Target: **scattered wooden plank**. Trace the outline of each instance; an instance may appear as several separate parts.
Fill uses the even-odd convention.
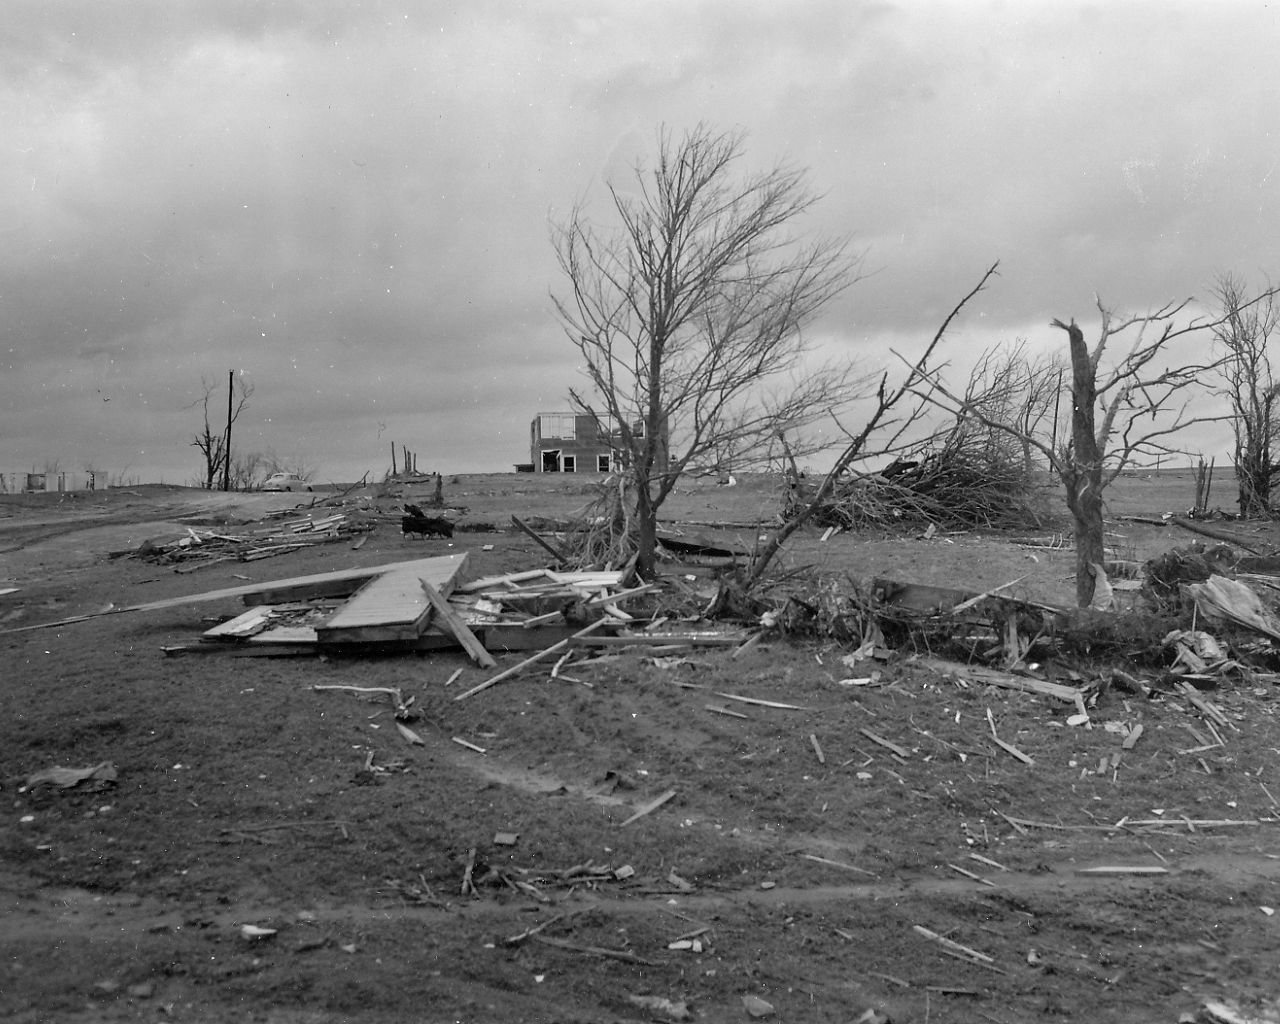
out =
[[[894,743],[864,728],[860,728],[860,733],[873,742],[903,758],[909,758],[911,755],[909,751]]]
[[[1028,573],[1023,576],[1004,584],[998,586],[968,599],[956,605],[951,614],[958,614],[979,603],[983,600],[1011,587],[1027,578]]]
[[[815,862],[864,875],[873,878],[880,877],[873,872],[855,866],[850,864],[814,855],[805,854],[801,854],[802,859],[806,859]]]
[[[991,887],[997,887],[995,883],[989,879],[985,878],[947,861],[947,866],[956,872],[970,879]]]
[[[420,578],[419,582],[430,603],[445,629],[453,634],[473,661],[482,667],[489,668],[496,667],[496,662],[441,593],[426,578]]]
[[[461,585],[457,588],[460,593],[474,593],[507,585],[524,583],[532,580],[548,578],[548,570],[538,569],[496,576],[483,577]]]
[[[752,652],[757,648],[761,641],[763,636],[763,632],[757,632],[735,649],[731,656],[732,659],[737,659]]]
[[[624,827],[629,824],[661,807],[677,795],[677,791],[673,790],[669,790],[648,804],[643,806],[630,817],[623,821],[618,827]]]
[[[455,736],[451,738],[454,743],[481,754],[486,754],[487,750],[460,737]]]
[[[704,709],[719,714],[745,720],[749,720],[749,716],[718,705],[710,704],[706,704]]]
[[[1143,734],[1144,730],[1144,725],[1139,722],[1128,734],[1122,744],[1122,749],[1127,750],[1132,750]]]
[[[445,688],[449,686],[461,676],[464,670],[461,667],[453,672],[444,684]]]
[[[610,621],[606,618],[602,618],[576,633],[527,659],[468,690],[455,696],[453,700],[458,701],[466,699],[518,673],[529,666],[567,648],[574,640],[584,637]]]
[[[397,720],[395,724],[401,736],[408,742],[414,745],[424,745],[422,738],[413,730]]]
[[[537,934],[532,937],[538,942],[561,949],[609,958],[646,966],[661,966],[658,962],[647,960],[627,951],[610,949],[596,946],[581,945]]]
[[[815,734],[811,733],[809,739],[817,757],[819,764],[825,764],[825,757],[823,751]]]
[[[524,621],[520,624],[521,628],[526,630],[537,628],[551,622],[563,620],[564,614],[562,610],[557,609],[551,612],[533,617]]]
[[[918,934],[936,943],[945,948],[962,954],[975,961],[988,964],[994,964],[993,958],[985,954],[971,948],[952,941],[939,934],[919,925],[913,925],[913,930]]]
[[[978,854],[972,852],[968,854],[969,858],[996,868],[1001,871],[1007,872],[1009,869],[1003,865],[995,861]]]
[[[1090,868],[1078,868],[1074,871],[1077,875],[1092,876],[1149,876],[1166,875],[1170,873],[1169,868],[1158,866],[1099,866]]]
[[[556,558],[559,563],[568,563],[570,560],[566,554],[547,541],[542,538],[516,516],[512,515],[511,520],[514,525]]]
[[[615,594],[594,598],[586,602],[587,607],[591,608],[598,607],[626,600],[658,589],[658,584],[649,583],[640,586],[619,592]]]
[[[757,706],[788,710],[808,711],[813,709],[805,707],[784,703],[720,692],[716,692],[715,695],[723,698]]]
[[[1015,746],[1006,742],[998,737],[993,737],[993,742],[1010,754],[1026,764],[1034,766],[1035,761]]]
[[[1202,698],[1191,684],[1184,681],[1179,685],[1187,699],[1211,721],[1215,721],[1224,727],[1229,727],[1238,731],[1237,727],[1225,717],[1217,707]]]
[[[916,663],[940,674],[948,674],[983,684],[1051,696],[1073,704],[1080,691],[1073,687],[1047,681],[972,665],[963,665],[932,658],[922,658]]]

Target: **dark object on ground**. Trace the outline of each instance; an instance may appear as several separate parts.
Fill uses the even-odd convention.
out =
[[[402,532],[406,537],[415,533],[425,538],[429,535],[449,538],[453,536],[454,529],[453,525],[449,520],[439,517],[417,516],[408,515],[401,518]]]
[[[421,507],[406,502],[403,506],[404,511],[408,516],[416,518],[426,518],[426,514]]]
[[[660,534],[656,537],[658,544],[675,554],[714,557],[749,557],[749,552],[737,549],[699,537],[679,538]]]

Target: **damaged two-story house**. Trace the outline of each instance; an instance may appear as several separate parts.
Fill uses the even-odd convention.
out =
[[[571,412],[537,413],[531,424],[531,465],[534,473],[610,473],[621,467],[624,460],[620,431],[598,423],[593,415]],[[665,472],[668,459],[667,444],[660,446],[658,472]],[[644,437],[644,423],[639,421],[632,428],[634,436]]]

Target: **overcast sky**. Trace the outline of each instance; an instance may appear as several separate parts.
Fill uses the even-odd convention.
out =
[[[240,444],[307,462],[323,481],[388,470],[392,441],[419,452],[419,469],[499,472],[527,459],[532,414],[564,408],[577,363],[553,315],[550,294],[562,289],[547,226],[579,199],[604,214],[604,185],[649,151],[660,123],[681,131],[700,122],[748,132],[744,170],[787,162],[807,168],[822,199],[805,227],[854,239],[874,274],[847,291],[816,326],[824,354],[879,365],[891,346],[911,354],[994,260],[1002,274],[971,307],[948,343],[957,359],[1006,338],[1061,346],[1053,317],[1094,324],[1094,293],[1120,312],[1141,312],[1174,298],[1207,296],[1218,273],[1280,278],[1280,37],[1275,10],[1260,3],[863,3],[695,2],[238,3],[12,2],[6,3],[0,75],[0,471],[93,466],[143,481],[192,482],[200,459],[190,444],[206,379],[224,416],[227,371],[245,375],[255,390],[237,426]],[[1221,458],[1229,446],[1210,432],[1201,443]]]

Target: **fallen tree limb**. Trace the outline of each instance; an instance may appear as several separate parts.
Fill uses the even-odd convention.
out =
[[[1260,549],[1241,539],[1236,535],[1225,531],[1215,530],[1201,525],[1190,520],[1175,516],[1171,521],[1176,525],[1191,532],[1214,539],[1229,543],[1255,554],[1261,554]]]

